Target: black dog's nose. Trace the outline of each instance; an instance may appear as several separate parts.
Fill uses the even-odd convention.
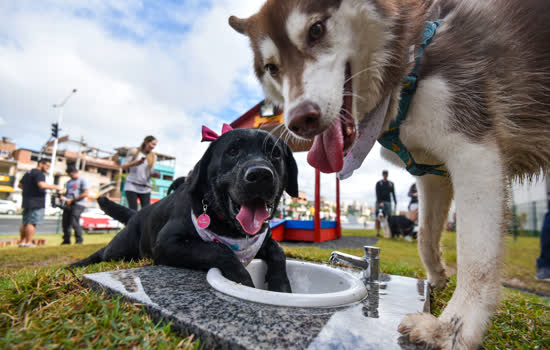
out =
[[[270,168],[263,166],[252,166],[246,170],[244,175],[244,179],[247,184],[254,185],[273,185],[274,176],[273,172]]]

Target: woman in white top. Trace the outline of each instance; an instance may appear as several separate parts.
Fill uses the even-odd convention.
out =
[[[131,209],[137,210],[137,198],[139,198],[142,209],[150,204],[150,196],[152,188],[150,177],[158,177],[158,173],[153,170],[156,157],[153,151],[157,144],[157,139],[153,136],[146,136],[139,148],[131,149],[128,154],[126,161],[122,166],[123,171],[129,169],[129,173],[126,179],[124,188],[127,200]]]

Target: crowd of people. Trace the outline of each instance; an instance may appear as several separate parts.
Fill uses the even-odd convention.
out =
[[[18,186],[22,191],[22,206],[23,210],[19,247],[35,247],[33,240],[36,228],[44,220],[47,190],[59,191],[59,203],[55,204],[62,208],[62,226],[63,234],[62,245],[71,244],[71,236],[74,231],[75,244],[83,244],[82,228],[80,224],[80,217],[86,208],[89,195],[89,188],[88,181],[80,175],[79,170],[72,164],[68,165],[66,171],[69,178],[64,187],[47,183],[46,177],[51,165],[51,159],[43,158],[38,161],[37,167],[26,172]],[[121,168],[128,173],[125,183],[124,192],[128,202],[128,206],[134,210],[138,210],[138,198],[142,209],[150,204],[150,197],[152,189],[151,177],[159,177],[158,173],[154,171],[156,157],[153,151],[159,141],[153,136],[146,136],[140,147],[129,150],[128,155]]]

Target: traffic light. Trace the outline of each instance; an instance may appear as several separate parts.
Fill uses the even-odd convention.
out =
[[[51,126],[51,136],[58,138],[58,135],[60,130],[58,126],[58,123],[52,123]]]

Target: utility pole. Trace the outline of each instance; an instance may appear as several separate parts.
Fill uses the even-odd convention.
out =
[[[80,137],[80,138],[78,150],[76,164],[76,169],[80,171],[81,153],[81,149],[84,144],[85,147],[84,140],[83,136]]]
[[[52,136],[54,136],[54,144],[53,148],[51,161],[51,165],[48,176],[49,182],[51,184],[53,184],[54,176],[53,177],[56,161],[56,156],[58,144],[58,140],[60,127],[63,115],[63,110],[65,105],[72,95],[73,95],[78,91],[75,87],[60,104],[54,104],[53,107],[58,109],[58,114],[57,123],[52,124]]]

